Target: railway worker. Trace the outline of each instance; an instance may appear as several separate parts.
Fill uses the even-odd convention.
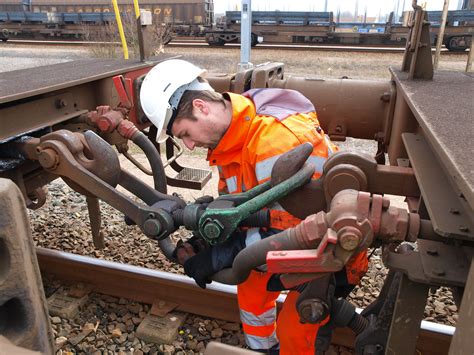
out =
[[[252,188],[268,180],[273,164],[280,155],[305,142],[312,142],[314,149],[311,158],[317,167],[314,178],[318,178],[322,172],[323,163],[336,149],[320,127],[314,107],[308,99],[296,91],[280,89],[263,89],[251,90],[241,95],[232,93],[217,94],[203,78],[205,71],[184,60],[172,59],[157,64],[146,76],[141,89],[140,97],[143,110],[158,131],[181,139],[187,148],[203,147],[208,149],[209,165],[218,167],[220,177],[218,193],[238,193]],[[262,271],[253,271],[247,280],[238,286],[238,299],[242,324],[248,346],[252,349],[270,353],[291,354],[314,354],[315,338],[319,325],[300,323],[295,304],[299,291],[290,291],[277,320],[276,299],[280,292],[267,292],[267,285],[271,275]],[[270,207],[271,229],[250,229],[236,234],[223,245],[212,247],[196,254],[192,252],[181,260],[187,275],[194,278],[197,284],[202,287],[211,282],[210,277],[219,270],[232,265],[233,257],[244,247],[255,241],[298,224],[300,220],[285,211],[276,203]],[[366,253],[361,253],[347,266],[347,272],[342,272],[345,285],[356,285],[367,268]]]

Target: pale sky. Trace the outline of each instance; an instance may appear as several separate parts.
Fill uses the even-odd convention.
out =
[[[252,0],[251,4],[253,11],[272,11],[276,10],[285,11],[324,11],[325,0]],[[398,1],[399,9],[398,13],[401,14],[403,5],[406,10],[411,10],[412,0],[358,0],[358,11],[359,15],[363,14],[366,6],[368,16],[377,16],[379,12],[384,14],[394,10]],[[354,12],[355,8],[356,0],[327,0],[328,11],[333,11],[335,17],[338,7],[341,12],[346,11]],[[223,13],[230,10],[240,10],[241,0],[214,0],[214,9],[216,13]],[[444,0],[418,0],[419,5],[426,3],[426,10],[437,10],[441,11],[443,6]],[[456,10],[463,0],[450,0],[449,6],[449,10]]]

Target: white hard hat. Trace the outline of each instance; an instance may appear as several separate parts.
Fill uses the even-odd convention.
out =
[[[176,113],[176,109],[183,94],[186,90],[207,90],[214,91],[210,85],[206,82],[200,82],[196,78],[205,76],[206,70],[200,68],[189,62],[179,59],[170,59],[162,62],[153,67],[146,76],[142,84],[140,92],[140,100],[142,108],[147,117],[157,127],[157,138],[163,135],[174,118]]]

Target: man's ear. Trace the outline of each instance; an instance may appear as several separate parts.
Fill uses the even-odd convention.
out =
[[[197,109],[198,111],[202,113],[207,114],[209,113],[209,108],[207,104],[204,100],[200,99],[194,99],[193,102],[193,108]]]

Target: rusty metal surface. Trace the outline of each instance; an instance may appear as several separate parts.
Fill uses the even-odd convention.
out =
[[[387,354],[415,354],[417,349],[417,341],[425,306],[429,288],[428,286],[413,282],[403,275],[398,290],[397,297],[391,323],[390,330],[385,352]]]
[[[280,183],[286,180],[298,172],[303,166],[313,151],[313,147],[311,143],[307,142],[298,146],[285,154],[275,162],[271,172],[271,183],[273,187]]]
[[[390,95],[392,89],[389,81],[382,81],[351,79],[327,79],[289,76],[281,80],[273,80],[270,87],[274,87],[297,90],[307,97],[315,105],[319,120],[325,132],[333,139],[342,140],[346,137],[350,137],[366,139],[373,139],[376,133],[384,131],[384,120],[388,120],[390,103],[385,99],[386,95]]]
[[[468,275],[470,260],[472,257],[472,247],[471,250],[471,256],[462,249],[439,242],[419,239],[417,243],[421,261],[425,275],[429,275],[430,278],[440,284],[448,284],[461,286],[465,285]]]
[[[409,25],[410,29],[406,45],[402,66],[402,70],[407,72],[410,79],[433,79],[433,67],[431,50],[430,29],[427,12],[422,9],[421,7],[416,5],[416,1],[413,2],[414,13]]]
[[[46,128],[78,117],[85,112],[95,110],[97,106],[104,105],[116,106],[120,100],[113,86],[112,76],[123,73],[127,80],[132,80],[137,76],[144,74],[157,60],[153,61],[142,63],[130,61],[130,63],[119,60],[83,60],[3,73],[0,74],[0,141],[6,141],[16,136]],[[132,109],[128,117],[132,121],[136,120],[136,110]],[[146,126],[137,121],[138,128],[142,129]],[[131,97],[134,101],[138,100],[132,93]],[[169,57],[164,56],[159,60],[163,60]]]
[[[239,321],[239,315],[237,302],[236,289],[231,287],[226,287],[224,292],[214,285],[209,285],[205,291],[196,286],[193,280],[185,276],[179,275],[127,265],[46,249],[37,249],[37,254],[40,267],[43,272],[50,273],[65,281],[82,282],[93,285],[96,292],[119,296],[151,304],[157,299],[179,304],[178,309],[186,312],[223,319],[234,322]]]
[[[459,197],[459,193],[451,184],[453,183],[439,161],[431,150],[423,135],[404,133],[402,137],[421,190],[425,205],[429,213],[435,232],[440,235],[451,238],[472,240],[474,236],[474,227],[472,211],[470,211],[464,200]],[[469,161],[464,162],[469,165]]]
[[[400,93],[396,95],[394,107],[393,120],[386,132],[391,134],[385,137],[385,142],[388,146],[387,150],[389,161],[392,166],[397,166],[400,159],[407,159],[407,154],[400,135],[404,132],[416,132],[419,126],[412,112],[405,99]]]
[[[474,333],[474,263],[471,263],[469,274],[460,309],[459,315],[459,319],[457,323],[457,329],[453,337],[452,343],[449,354],[466,354],[472,351],[472,337]]]
[[[173,206],[184,205],[183,201],[177,197],[164,194],[150,188],[146,197],[140,196],[136,192],[143,192],[146,184],[134,177],[121,170],[118,158],[112,147],[90,130],[83,135],[65,130],[59,130],[42,137],[36,151],[38,155],[37,159],[45,170],[62,177],[75,190],[80,193],[98,197],[125,214],[135,222],[141,228],[144,233],[150,237],[158,236],[166,238],[175,228],[173,221],[169,213],[158,207],[147,206],[135,201],[128,196],[118,191],[113,187],[119,184],[128,189],[128,185],[135,185],[129,191],[133,192],[144,201],[149,201],[155,203],[166,200]],[[96,237],[96,241],[100,243],[97,232],[99,223],[95,221],[92,225]],[[121,180],[126,179],[126,184]]]
[[[474,140],[472,136],[474,129],[474,122],[472,118],[474,110],[474,102],[471,95],[474,90],[474,73],[438,71],[432,81],[408,80],[408,75],[395,69],[390,68],[397,85],[397,94],[403,96],[421,127],[428,142],[442,166],[448,174],[449,180],[459,188],[470,206],[474,211],[474,160],[471,155],[474,150]]]
[[[15,345],[47,354],[54,353],[53,337],[50,328],[48,313],[43,292],[42,284],[28,221],[26,210],[19,190],[13,182],[7,179],[0,179],[0,307],[0,333]],[[4,344],[0,344],[0,353],[12,353],[5,350]]]
[[[309,215],[325,209],[328,202],[340,191],[347,189],[352,189],[380,194],[391,194],[403,196],[419,196],[418,185],[412,168],[393,166],[378,165],[374,159],[361,153],[349,152],[338,152],[330,157],[325,164],[322,176],[318,180],[313,180],[291,194],[279,200],[280,205],[286,210],[298,218],[303,219]],[[292,174],[301,164],[298,159],[292,158],[292,165],[285,164],[279,168],[276,164],[272,171],[272,185]]]
[[[374,241],[386,244],[408,241],[415,242],[420,232],[420,223],[418,215],[410,213],[403,209],[390,206],[390,200],[379,195],[372,195],[366,192],[346,189],[338,193],[333,199],[328,213],[321,211],[308,217],[296,226],[256,242],[242,250],[236,257],[231,268],[225,269],[213,276],[213,280],[229,284],[239,284],[247,278],[252,269],[260,265],[266,264],[269,272],[275,274],[313,274],[317,276],[321,273],[332,273],[342,269],[355,254],[370,247]]]
[[[474,254],[473,248],[465,247],[461,249],[453,246],[448,246],[443,243],[419,239],[420,250],[402,254],[395,252],[394,248],[390,247],[384,251],[383,258],[384,263],[389,269],[403,272],[411,281],[427,285],[446,286],[464,286],[466,282],[467,274],[471,260]],[[436,259],[433,254],[437,251],[441,257]]]
[[[60,90],[60,92],[53,92],[46,95],[41,95],[30,100],[22,100],[0,104],[0,141],[6,141],[15,136],[35,131],[62,122],[72,119],[86,112],[89,107],[94,107],[96,100],[93,83],[85,83],[85,84],[72,87],[67,90]],[[56,106],[56,102],[68,103],[63,106]]]
[[[129,71],[148,67],[158,62],[157,57],[147,62],[116,60],[82,60],[51,65],[41,67],[41,70],[33,68],[0,73],[0,104],[46,93],[56,90],[62,89],[109,77]],[[166,55],[158,59],[161,60],[167,59]]]
[[[178,309],[207,317],[213,317],[234,322],[239,322],[236,288],[213,283],[204,290],[195,285],[193,280],[184,276],[122,264],[46,249],[38,248],[37,253],[38,259],[42,272],[55,275],[59,279],[69,282],[81,282],[95,286],[93,291],[115,296],[127,298],[151,304],[158,298],[167,302],[179,303]],[[417,343],[417,349],[424,354],[446,354],[451,340],[451,336],[430,331],[422,330]],[[334,333],[332,343],[348,347],[354,347],[354,334],[347,328],[337,328]],[[285,297],[281,295],[277,302],[280,308]]]
[[[332,139],[343,140],[347,137],[373,139],[375,134],[384,131],[384,122],[389,120],[393,113],[394,90],[390,81],[382,81],[351,79],[330,79],[290,76],[285,77],[283,63],[271,63],[243,73],[236,74],[234,83],[230,81],[230,75],[210,74],[207,78],[213,87],[219,92],[232,91],[239,93],[250,88],[260,88],[271,87],[297,90],[310,99],[316,108],[321,125],[325,131]]]

